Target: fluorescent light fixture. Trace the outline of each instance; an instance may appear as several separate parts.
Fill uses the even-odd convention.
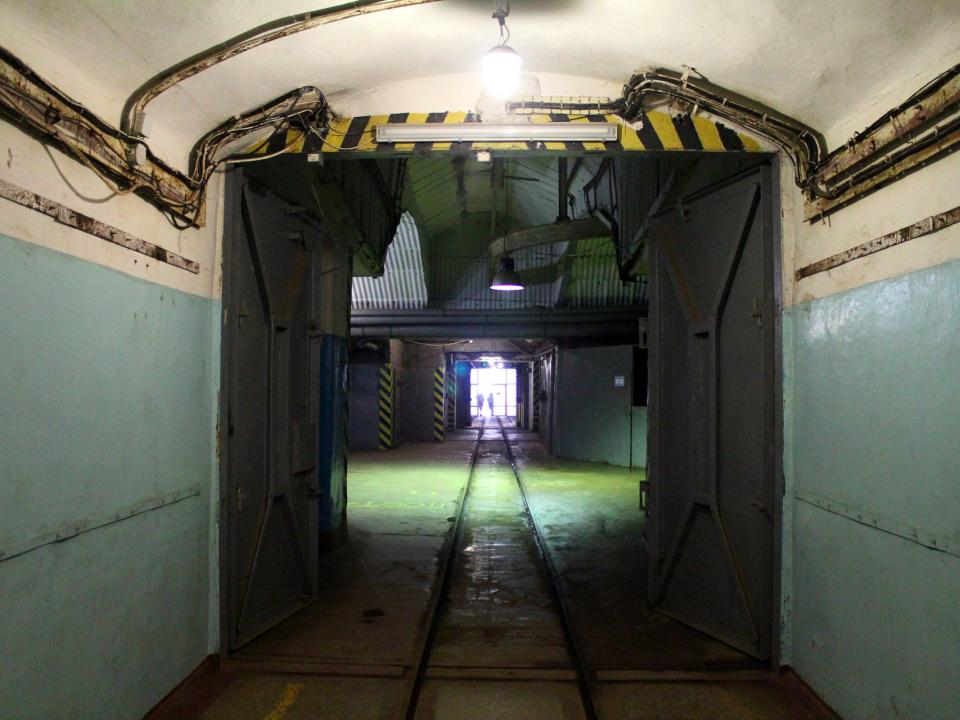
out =
[[[489,93],[494,97],[500,99],[505,99],[515,94],[519,86],[520,72],[522,61],[518,53],[507,45],[499,45],[486,52],[481,61],[483,83]]]
[[[556,122],[552,123],[497,124],[473,123],[384,124],[376,126],[376,142],[381,143],[450,142],[508,142],[513,141],[544,142],[612,142],[618,139],[619,124],[613,123],[574,122]]]

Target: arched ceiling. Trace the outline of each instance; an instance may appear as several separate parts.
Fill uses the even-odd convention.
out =
[[[893,105],[904,91],[960,60],[960,4],[955,0],[846,0],[842,2],[757,0],[512,0],[511,41],[545,95],[615,95],[635,68],[692,66],[715,83],[765,103],[824,132],[832,148],[858,128],[851,119],[878,101]],[[355,113],[473,109],[480,92],[477,60],[498,38],[490,0],[444,0],[434,3],[373,14],[306,31],[243,54],[197,76],[155,101],[149,108],[153,129],[149,142],[159,154],[181,167],[191,143],[202,133],[233,114],[255,106],[300,85],[315,85],[325,92],[336,110]],[[6,0],[0,6],[0,42],[43,75],[112,123],[117,123],[126,97],[147,79],[180,60],[270,19],[341,4],[319,0],[273,0],[268,3],[240,3],[235,0],[58,0]]]

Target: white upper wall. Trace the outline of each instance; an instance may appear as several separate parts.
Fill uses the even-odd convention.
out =
[[[540,78],[544,94],[587,95],[615,94],[636,68],[693,66],[712,81],[771,105],[826,132],[832,147],[861,126],[865,108],[878,97],[887,105],[898,99],[897,87],[925,81],[929,57],[940,70],[960,60],[960,5],[954,0],[847,0],[841,3],[815,1],[690,0],[668,3],[657,0],[514,0],[510,19],[511,43],[523,56],[526,70]],[[243,54],[191,79],[150,106],[155,129],[150,142],[161,156],[182,167],[191,144],[206,130],[234,115],[301,85],[317,84],[336,105],[385,113],[413,107],[422,111],[462,109],[477,97],[475,76],[481,54],[497,41],[496,23],[489,17],[494,3],[484,0],[447,0],[374,14],[304,32]],[[151,76],[185,58],[270,19],[338,4],[316,0],[274,0],[269,3],[238,3],[233,1],[73,0],[56,3],[8,0],[0,5],[0,43],[110,122],[117,123],[125,98]],[[436,83],[437,76],[459,76],[465,81]],[[399,83],[405,84],[402,100],[397,97]],[[382,97],[369,93],[383,87]]]
[[[222,177],[215,174],[207,198],[207,225],[201,229],[176,230],[156,208],[135,195],[116,195],[89,169],[72,158],[42,144],[6,121],[0,120],[0,176],[5,180],[199,263],[200,271],[194,274],[56,222],[51,217],[0,198],[0,233],[49,248],[153,282],[203,297],[220,297],[220,266],[218,252],[222,221]]]
[[[782,200],[783,298],[787,307],[960,258],[960,225],[955,225],[851,262],[829,271],[794,281],[796,270],[960,205],[956,189],[960,186],[960,154],[953,154],[915,172],[837,211],[822,221],[808,223],[803,221],[803,198],[798,188],[791,182],[793,167],[782,159]],[[872,122],[891,107],[903,101],[927,81],[950,65],[943,57],[931,55],[916,57],[917,76],[890,87],[881,95],[863,104],[828,130],[828,136],[842,138]]]
[[[635,68],[693,66],[711,80],[803,120],[825,134],[832,149],[944,69],[960,61],[960,4],[955,0],[852,0],[842,3],[790,0],[662,3],[651,0],[513,0],[511,43],[523,56],[529,94],[615,97]],[[446,0],[360,17],[298,34],[232,59],[187,81],[150,105],[152,149],[181,169],[195,139],[222,120],[303,84],[318,85],[341,115],[479,109],[478,59],[498,38],[490,1]],[[43,76],[115,125],[127,96],[153,75],[185,58],[270,19],[337,4],[318,0],[276,0],[266,3],[116,0],[8,0],[0,5],[0,42]],[[218,297],[217,250],[221,202],[216,190],[209,200],[207,229],[181,232],[171,228],[155,209],[136,197],[115,197],[106,202],[91,201],[109,194],[100,181],[72,159],[51,151],[76,192],[62,180],[41,145],[0,120],[0,176],[202,263],[198,276],[141,257],[4,202],[0,231],[196,294]],[[939,162],[813,226],[801,222],[802,198],[790,181],[792,168],[783,168],[784,299],[787,305],[960,256],[960,228],[955,227],[793,285],[794,269],[954,206],[952,191],[960,178],[960,156]]]

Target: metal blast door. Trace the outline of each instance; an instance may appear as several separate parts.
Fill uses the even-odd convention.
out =
[[[661,611],[760,659],[770,658],[772,638],[776,516],[775,486],[777,433],[775,326],[777,313],[770,170],[766,166],[690,198],[660,217],[651,236],[650,378],[651,384],[649,454],[650,494],[649,528],[650,554],[649,601]]]
[[[232,651],[310,602],[317,592],[317,432],[318,392],[313,379],[317,377],[318,341],[311,337],[311,321],[315,314],[314,288],[316,231],[285,211],[283,201],[265,192],[257,192],[238,171],[229,178],[227,231],[225,235],[222,436],[224,552],[223,572],[225,641]]]

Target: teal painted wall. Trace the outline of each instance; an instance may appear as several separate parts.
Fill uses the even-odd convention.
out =
[[[139,718],[201,662],[216,636],[211,634],[210,596],[211,557],[209,538],[213,470],[216,373],[214,330],[219,313],[217,302],[176,291],[28,243],[0,237],[0,549],[89,518],[101,518],[149,499],[184,491],[197,493],[178,502],[0,562],[0,646],[3,658],[0,716],[14,718]]]
[[[560,457],[599,462],[625,467],[630,466],[631,446],[635,442],[631,436],[633,346],[611,346],[570,349],[562,349],[559,353],[555,413],[554,453]],[[615,376],[624,376],[624,387],[615,387]]]
[[[960,260],[793,307],[785,313],[785,463],[792,527],[788,526],[787,579],[784,606],[790,616],[784,635],[791,645],[789,659],[800,674],[847,720],[882,720],[898,718],[951,719],[960,717],[957,669],[960,665],[960,557],[908,540],[914,529],[929,542],[960,548]],[[875,518],[892,533],[870,526]],[[828,501],[840,515],[817,505]]]

